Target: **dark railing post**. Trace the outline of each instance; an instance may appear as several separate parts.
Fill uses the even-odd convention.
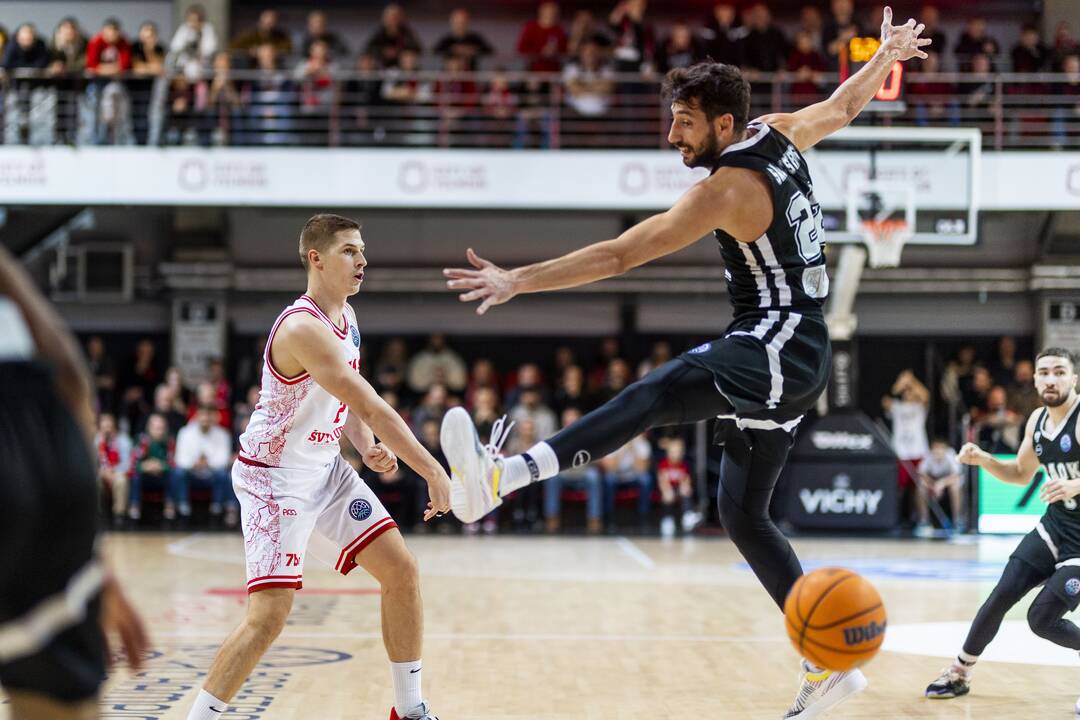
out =
[[[561,145],[561,108],[563,103],[562,90],[562,85],[557,79],[550,84],[552,89],[550,94],[552,101],[552,105],[550,118],[547,124],[549,128],[549,147],[552,149],[560,149]]]
[[[995,150],[1001,151],[1004,146],[1004,102],[1003,81],[1000,74],[995,77],[994,108],[994,144]]]

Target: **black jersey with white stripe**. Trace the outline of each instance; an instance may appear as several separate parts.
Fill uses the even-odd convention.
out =
[[[1077,398],[1064,422],[1048,430],[1048,410],[1043,409],[1036,424],[1032,439],[1036,454],[1048,478],[1054,480],[1080,480],[1080,436],[1077,432],[1080,398]],[[1073,542],[1080,547],[1080,497],[1052,503],[1047,507],[1046,516],[1053,521],[1059,530],[1071,533]]]
[[[719,228],[715,232],[726,268],[725,273],[729,294],[736,316],[750,311],[795,309],[802,312],[820,310],[828,293],[829,281],[826,273],[821,210],[815,199],[807,162],[795,145],[779,132],[764,123],[750,123],[747,139],[729,146],[723,151],[713,172],[724,166],[745,168],[762,172],[773,190],[773,218],[766,232],[753,243],[740,242]]]

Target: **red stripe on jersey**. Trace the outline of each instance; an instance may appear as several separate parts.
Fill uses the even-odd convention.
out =
[[[299,298],[308,302],[330,326],[338,337],[342,339],[346,338],[348,327],[348,319],[343,316],[345,328],[338,328],[332,320],[318,305],[310,296],[304,294]]]
[[[305,313],[320,319],[317,314],[306,308],[295,308],[285,312],[278,318],[271,331],[267,341],[264,358],[265,364],[275,378],[284,384],[289,385],[295,384],[309,377],[309,373],[305,372],[295,377],[288,377],[279,372],[273,365],[271,358],[271,351],[272,343],[277,331],[284,319],[291,315],[299,313]]]
[[[383,533],[398,526],[391,517],[386,517],[374,524],[345,547],[340,554],[334,569],[346,575],[356,567],[354,556]]]

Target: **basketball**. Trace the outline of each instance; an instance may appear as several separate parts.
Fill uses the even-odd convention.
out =
[[[797,651],[811,663],[835,671],[847,671],[863,665],[876,655],[883,642],[886,626],[886,612],[879,593],[869,581],[856,573],[842,568],[822,568],[801,576],[787,596],[784,609],[787,633]]]

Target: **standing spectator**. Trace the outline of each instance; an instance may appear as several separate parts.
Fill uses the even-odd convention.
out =
[[[330,54],[329,46],[324,41],[316,41],[310,46],[309,55],[299,63],[293,75],[300,87],[300,113],[304,121],[305,132],[302,140],[302,144],[327,145],[329,141],[329,119],[334,100],[335,90],[334,73],[336,69]]]
[[[280,24],[277,10],[267,8],[260,12],[255,27],[236,36],[230,44],[230,49],[242,52],[253,58],[255,50],[261,45],[268,44],[273,47],[275,56],[280,61],[292,54],[293,47],[290,35]]]
[[[991,373],[984,366],[976,366],[973,371],[970,386],[964,397],[965,406],[968,412],[974,416],[978,416],[989,409],[989,395],[994,386]]]
[[[326,14],[320,10],[312,10],[307,17],[306,32],[301,49],[304,56],[309,56],[312,44],[318,41],[324,42],[328,47],[331,55],[335,60],[344,61],[350,54],[349,48],[338,33],[332,31],[328,29]]]
[[[973,346],[967,345],[960,348],[955,358],[948,361],[941,380],[940,392],[943,399],[952,406],[959,407],[964,404],[966,396],[970,391],[975,364],[976,351]]]
[[[518,423],[528,420],[532,422],[536,434],[540,437],[551,437],[558,429],[557,418],[553,411],[544,403],[539,388],[534,387],[521,391],[519,402],[510,409],[509,416],[511,420]]]
[[[793,80],[789,88],[790,93],[798,98],[794,103],[800,106],[817,102],[822,92],[823,73],[827,70],[827,63],[823,54],[813,46],[813,38],[806,31],[799,31],[795,37],[795,48],[788,56],[786,69],[794,75]]]
[[[434,85],[434,100],[439,109],[441,118],[441,132],[446,134],[451,144],[471,143],[475,142],[475,136],[470,135],[468,139],[456,140],[455,135],[475,129],[471,124],[476,117],[476,110],[481,102],[480,87],[468,73],[467,59],[452,55],[445,58],[443,70],[446,76],[436,81]]]
[[[209,510],[212,519],[217,520],[225,509],[225,525],[231,528],[236,526],[239,508],[238,502],[232,492],[228,469],[231,458],[231,440],[229,432],[216,424],[217,409],[212,406],[201,406],[193,420],[183,427],[177,435],[174,460],[175,468],[174,488],[179,514],[184,519],[191,517],[190,488],[195,487],[206,487],[210,489],[211,495]]]
[[[702,35],[705,42],[707,55],[717,62],[734,65],[741,65],[741,57],[742,41],[746,33],[745,28],[736,26],[737,16],[735,6],[729,2],[719,2],[713,8],[712,13],[705,24]]]
[[[467,9],[460,7],[451,11],[449,18],[449,32],[438,41],[434,48],[434,53],[445,58],[456,57],[464,61],[466,70],[472,72],[477,70],[479,57],[491,55],[495,49],[484,36],[469,27],[470,16]]]
[[[16,75],[6,99],[4,139],[5,144],[21,144],[26,141],[33,145],[50,145],[54,142],[55,122],[55,97],[49,103],[50,87],[43,75],[50,62],[50,53],[44,41],[38,34],[34,25],[25,22],[16,29],[13,42],[7,45],[3,59],[3,71]],[[29,73],[32,77],[20,77]]]
[[[113,525],[121,525],[126,516],[129,490],[128,485],[128,474],[130,470],[131,442],[126,434],[119,432],[114,415],[108,412],[102,412],[98,419],[98,431],[95,441],[98,459],[98,478],[102,488],[107,489],[111,498],[112,521]]]
[[[901,372],[892,386],[891,394],[883,398],[882,405],[886,415],[892,422],[892,447],[899,461],[898,482],[903,492],[913,489],[916,478],[910,468],[917,470],[919,463],[928,451],[928,443],[926,425],[930,395],[928,389],[917,379],[912,371],[908,369]]]
[[[161,415],[153,414],[148,420],[145,432],[141,435],[133,453],[128,511],[128,518],[137,522],[141,517],[142,497],[144,488],[151,486],[162,491],[164,495],[163,517],[168,521],[176,519],[175,490],[172,479],[173,462],[175,446],[174,439],[168,432],[166,421]]]
[[[1003,336],[998,339],[997,355],[990,368],[994,384],[1005,386],[1012,382],[1015,374],[1016,360],[1016,343],[1014,338],[1010,336]]]
[[[823,53],[823,44],[822,37],[824,26],[824,21],[820,10],[815,5],[804,5],[800,11],[800,17],[797,32],[804,32],[810,37],[813,49]]]
[[[974,425],[973,430],[978,446],[991,453],[1016,453],[1022,440],[1023,418],[1008,407],[1006,388],[996,385],[989,390],[984,410],[973,413]]]
[[[133,112],[133,127],[137,144],[157,144],[159,130],[153,133],[150,129],[160,124],[151,121],[151,115],[157,112],[152,102],[155,89],[163,81],[166,54],[164,46],[160,41],[156,24],[147,21],[139,28],[138,41],[132,48],[132,70],[136,77],[127,83],[131,93]]]
[[[600,461],[605,489],[605,516],[610,528],[615,526],[616,491],[620,485],[631,484],[638,487],[638,522],[643,525],[647,521],[651,502],[653,479],[650,470],[652,451],[649,443],[643,435],[639,435]]]
[[[559,21],[559,5],[555,2],[546,0],[538,6],[537,18],[526,23],[518,39],[517,52],[526,59],[529,72],[558,72],[561,67],[561,59],[567,50],[567,37]]]
[[[61,20],[55,29],[50,50],[50,73],[56,78],[54,82],[58,94],[57,115],[57,134],[60,143],[75,144],[78,124],[78,96],[84,88],[84,81],[82,77],[85,72],[87,40],[81,31],[76,20],[69,17]]]
[[[242,89],[232,78],[231,57],[229,53],[223,51],[216,54],[213,61],[213,74],[208,88],[206,108],[207,112],[207,129],[211,134],[210,143],[216,145],[230,145],[238,141],[240,145],[247,139],[241,134],[244,103]]]
[[[1052,53],[1050,49],[1041,39],[1038,28],[1032,24],[1025,24],[1022,30],[1019,42],[1013,48],[1011,53],[1013,73],[1037,73],[1049,70],[1052,57]]]
[[[1062,96],[1061,104],[1054,109],[1053,124],[1053,130],[1055,143],[1061,146],[1067,142],[1070,135],[1066,128],[1072,127],[1071,137],[1075,140],[1080,134],[1080,99],[1080,54],[1072,54],[1064,57],[1062,66],[1062,70],[1066,77],[1064,81],[1057,84],[1055,89],[1057,94]]]
[[[963,111],[962,116],[969,123],[981,124],[985,127],[989,126],[994,108],[996,91],[991,62],[987,55],[979,53],[972,57],[971,76],[972,81],[961,85],[960,94]]]
[[[609,26],[614,36],[614,47],[613,52],[614,70],[619,73],[648,73],[652,70],[655,45],[655,39],[651,26],[646,24],[644,18],[647,7],[647,0],[620,0],[608,17]]]
[[[161,375],[156,358],[156,349],[152,341],[143,338],[136,345],[134,355],[120,379],[120,387],[124,388],[123,393],[123,416],[128,419],[128,427],[135,427],[135,421],[148,411],[154,389],[160,383]]]
[[[88,367],[96,393],[96,408],[102,412],[112,412],[114,408],[114,393],[116,386],[116,378],[114,366],[111,357],[107,354],[102,337],[94,335],[87,340],[86,351]]]
[[[612,69],[605,63],[598,45],[590,40],[582,44],[580,56],[575,60],[567,64],[563,71],[563,80],[567,92],[566,102],[579,115],[586,117],[598,117],[606,114],[614,99],[614,79]]]
[[[775,72],[784,68],[788,51],[788,42],[782,31],[773,24],[769,7],[761,2],[756,2],[748,8],[744,15],[747,33],[742,42],[742,62],[745,69],[767,72]],[[764,89],[769,90],[767,84]]]
[[[825,21],[822,32],[822,42],[831,69],[835,70],[839,68],[840,59],[842,55],[846,57],[848,45],[851,39],[865,34],[859,25],[855,17],[853,0],[831,0],[831,11]]]
[[[421,46],[416,34],[406,21],[405,13],[401,6],[395,3],[391,3],[385,7],[382,14],[380,26],[369,39],[366,46],[366,51],[372,53],[379,58],[383,67],[393,67],[398,66],[402,54],[408,50],[418,54],[421,52]]]
[[[544,519],[546,532],[553,534],[559,532],[561,525],[561,496],[563,488],[583,489],[586,494],[586,532],[591,535],[598,534],[603,530],[603,493],[600,472],[595,465],[583,464],[563,471],[546,481],[543,488]],[[579,419],[582,414],[578,408],[570,407],[562,412],[561,421],[564,428]]]
[[[218,40],[215,28],[206,19],[205,9],[200,5],[192,5],[186,10],[184,23],[177,29],[170,43],[168,60],[170,67],[181,72],[187,80],[193,82],[202,78],[214,55],[218,49]]]
[[[580,52],[581,46],[590,39],[606,50],[611,46],[611,40],[604,30],[598,23],[593,13],[586,9],[582,9],[575,12],[571,23],[567,41],[567,52],[572,57],[576,57]]]
[[[169,435],[174,437],[187,422],[186,413],[179,412],[174,404],[174,392],[169,386],[162,384],[155,388],[153,396],[153,404],[149,413],[139,419],[132,432],[136,434],[145,432],[150,416],[156,414],[166,419]]]
[[[959,120],[958,108],[955,101],[956,89],[954,84],[932,78],[940,72],[940,54],[930,49],[926,50],[927,57],[922,60],[920,74],[927,75],[909,83],[907,91],[917,124],[923,126],[931,123],[938,125],[945,123],[953,125],[958,124]]]
[[[681,527],[684,534],[690,534],[701,520],[701,516],[693,508],[693,483],[689,466],[685,460],[686,442],[680,437],[671,437],[664,443],[665,457],[657,465],[657,485],[660,492],[663,507],[661,525],[661,536],[667,538],[673,537],[676,529],[675,516],[677,498],[681,509]]]
[[[916,495],[918,511],[917,535],[929,534],[930,529],[928,503],[928,496],[940,502],[947,491],[949,496],[953,527],[963,533],[966,529],[966,504],[963,497],[964,474],[956,453],[944,438],[935,438],[919,466],[919,479],[922,491]]]
[[[221,401],[221,395],[213,382],[205,381],[197,384],[192,403],[189,407],[186,416],[189,421],[195,418],[200,407],[209,406],[216,408],[218,412],[218,419],[217,424],[222,427],[228,429],[232,427],[232,409],[230,403]]]
[[[451,391],[458,392],[464,391],[468,379],[467,366],[459,354],[447,346],[445,334],[437,333],[430,336],[426,347],[414,356],[408,365],[407,380],[409,387],[418,394],[424,392],[434,383],[439,382],[445,384]]]
[[[940,28],[940,13],[937,7],[933,5],[924,5],[918,17],[919,21],[926,26],[920,36],[920,37],[932,39],[932,41],[929,47],[933,48],[942,58],[946,57],[948,45],[948,38],[945,32]]]
[[[1059,22],[1055,32],[1053,52],[1054,50],[1054,67],[1056,72],[1064,72],[1064,65],[1067,58],[1080,52],[1080,44],[1072,35],[1070,26],[1068,21],[1064,21]]]
[[[232,396],[232,388],[226,377],[224,363],[222,359],[218,357],[214,357],[209,360],[207,364],[207,381],[213,386],[215,397],[214,403],[215,407],[227,407],[231,404]]]
[[[1016,413],[1022,420],[1026,420],[1032,413],[1042,405],[1042,401],[1034,385],[1034,364],[1029,360],[1021,360],[1016,363],[1012,382],[1006,387],[1007,397],[1007,404],[1010,410]]]
[[[956,56],[958,68],[961,72],[971,72],[972,58],[977,54],[985,54],[990,60],[993,65],[1000,51],[1000,47],[997,41],[987,34],[987,28],[985,19],[981,17],[971,17],[967,23],[964,33],[960,36],[954,52]]]
[[[111,18],[106,20],[100,32],[91,39],[88,45],[86,69],[90,74],[103,79],[91,83],[91,105],[97,104],[95,140],[96,144],[129,144],[133,139],[131,120],[131,103],[130,96],[121,77],[132,69],[132,53],[130,44],[123,34],[118,20]]]
[[[657,54],[657,64],[660,72],[665,73],[676,67],[687,67],[704,60],[707,55],[703,41],[694,35],[688,23],[684,20],[677,20],[672,26],[670,34],[662,43]]]
[[[487,123],[493,131],[484,142],[488,144],[500,144],[505,145],[505,133],[508,126],[508,121],[516,116],[519,105],[519,97],[512,86],[504,67],[495,67],[493,76],[484,90],[481,100],[485,116],[496,122]]]
[[[172,392],[172,400],[173,406],[176,411],[186,415],[192,394],[190,389],[184,384],[182,375],[178,367],[173,366],[166,369],[164,376],[164,383]]]
[[[383,103],[382,92],[382,80],[377,76],[378,70],[377,60],[373,54],[365,52],[358,56],[354,76],[349,78],[344,84],[341,101],[343,111],[347,108],[351,116],[352,128],[346,127],[346,143],[351,144],[365,145],[380,141],[385,133],[378,107]]]
[[[248,85],[248,109],[246,123],[249,133],[249,143],[263,145],[294,144],[298,141],[295,132],[295,88],[289,77],[282,73],[276,59],[276,52],[271,44],[264,44],[255,49],[256,76]]]

